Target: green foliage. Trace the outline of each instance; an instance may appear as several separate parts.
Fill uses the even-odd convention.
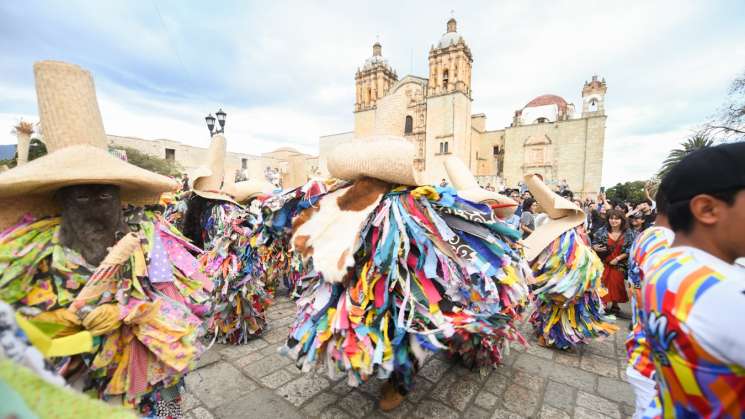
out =
[[[47,154],[47,149],[45,144],[36,138],[35,138],[30,141],[28,161],[31,161]],[[16,157],[17,159],[17,152]]]
[[[667,157],[663,162],[661,169],[659,171],[657,176],[661,179],[676,165],[686,156],[691,153],[700,149],[710,147],[714,144],[714,140],[709,137],[707,133],[696,133],[687,139],[685,142],[681,143],[682,148],[675,149],[671,150]]]
[[[181,174],[182,168],[177,163],[153,156],[130,147],[117,147],[117,148],[125,151],[127,156],[127,161],[134,165],[153,172],[168,176],[177,176]]]
[[[646,181],[633,181],[629,182],[619,183],[610,188],[606,192],[606,198],[611,202],[620,201],[624,202],[627,201],[635,204],[646,200],[644,189]]]

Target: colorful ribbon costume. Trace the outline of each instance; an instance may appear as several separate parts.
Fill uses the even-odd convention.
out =
[[[203,215],[202,230],[206,252],[199,258],[204,271],[214,280],[213,309],[209,329],[220,343],[244,344],[264,331],[267,323],[265,311],[271,300],[271,293],[266,290],[264,281],[266,276],[263,264],[259,263],[260,258],[256,244],[258,228],[261,224],[261,218],[231,203],[220,201],[213,201]]]
[[[341,282],[326,282],[322,272],[310,282],[297,302],[298,314],[283,352],[292,358],[304,372],[323,364],[331,378],[347,375],[348,385],[356,386],[374,376],[382,379],[394,377],[399,391],[405,394],[411,386],[413,376],[428,354],[442,350],[459,355],[469,366],[478,367],[498,364],[508,341],[524,342],[512,323],[528,302],[529,268],[516,244],[517,233],[495,217],[489,207],[463,200],[450,189],[390,187],[380,201],[369,214],[358,235],[357,246],[353,253],[354,265]]]
[[[142,414],[152,416],[172,409],[174,417],[179,415],[179,386],[185,374],[194,367],[202,348],[198,341],[203,316],[208,310],[211,284],[199,270],[194,254],[199,252],[176,230],[156,213],[131,207],[125,211],[125,220],[131,232],[125,238],[129,246],[116,262],[107,258],[98,269],[88,265],[78,253],[59,244],[59,218],[22,219],[20,223],[0,233],[0,299],[12,305],[24,316],[55,325],[56,337],[71,334],[86,328],[95,336],[91,351],[78,356],[60,356],[53,359],[58,371],[65,375],[83,371],[84,391],[103,399],[122,395],[125,404],[138,407]],[[122,240],[109,255],[119,251]]]
[[[564,349],[587,343],[592,338],[608,335],[616,331],[617,327],[609,323],[612,319],[606,316],[600,299],[604,292],[601,281],[603,264],[594,252],[574,228],[564,233],[543,250],[533,263],[532,267],[536,280],[534,294],[536,301],[536,308],[530,319],[537,335],[544,340],[544,344]]]

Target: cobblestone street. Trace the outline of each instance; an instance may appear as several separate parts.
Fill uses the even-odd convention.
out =
[[[604,341],[597,341],[576,353],[549,350],[533,344],[528,348],[515,347],[506,357],[504,366],[483,375],[476,371],[467,370],[439,356],[430,359],[417,376],[414,390],[397,410],[385,413],[376,408],[381,380],[374,379],[357,389],[352,389],[343,381],[332,382],[323,375],[302,375],[290,360],[279,355],[276,350],[283,343],[295,311],[294,303],[281,296],[268,311],[270,328],[262,338],[241,346],[215,345],[204,355],[199,368],[188,376],[184,407],[187,417],[193,419],[224,418],[450,418],[626,418],[633,414],[634,393],[625,381],[625,351],[623,343],[628,322],[619,320],[620,332]],[[523,323],[524,336],[529,337],[529,325]]]

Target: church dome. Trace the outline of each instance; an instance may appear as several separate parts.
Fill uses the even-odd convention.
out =
[[[382,57],[382,47],[378,41],[373,46],[373,55],[367,59],[365,61],[363,65],[363,70],[368,70],[379,65],[381,65],[387,68],[390,68],[386,59]]]
[[[537,97],[530,101],[524,108],[530,108],[548,105],[555,105],[561,110],[566,110],[568,104],[562,97],[555,95],[550,94],[546,94]]]
[[[446,48],[452,45],[456,44],[462,40],[462,37],[457,32],[457,24],[455,20],[451,18],[447,23],[447,33],[443,34],[439,41],[438,40],[437,48]]]

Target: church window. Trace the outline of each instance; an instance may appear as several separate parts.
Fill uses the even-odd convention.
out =
[[[174,160],[175,162],[175,149],[166,148],[165,151],[165,160],[173,162]]]
[[[597,111],[598,107],[598,103],[597,99],[594,98],[590,100],[589,105],[589,110],[590,112],[594,112]]]
[[[242,158],[241,161],[241,168],[243,169],[247,169],[248,158]]]
[[[411,134],[413,130],[413,119],[412,117],[407,115],[405,119],[404,135],[405,134]]]
[[[496,156],[500,154],[500,151],[499,146],[493,146],[493,156]]]
[[[439,154],[449,154],[449,142],[445,141],[446,142],[440,142],[439,145]]]
[[[544,117],[541,117],[536,120],[537,123],[545,123],[549,122],[548,118]]]
[[[447,69],[443,70],[443,80],[442,78],[443,83],[443,87],[447,87],[448,86],[449,74]]]
[[[371,101],[372,99],[372,90],[373,89],[369,88],[367,90],[367,95],[368,101]]]

